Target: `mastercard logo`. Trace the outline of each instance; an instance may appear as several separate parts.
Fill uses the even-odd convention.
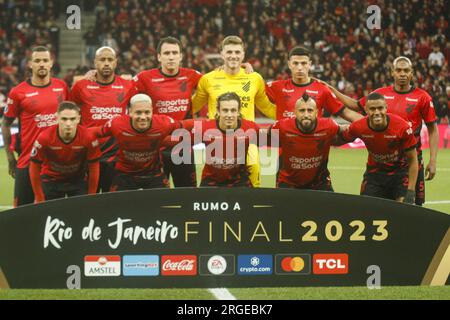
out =
[[[282,274],[286,275],[290,274],[292,275],[299,274],[310,274],[311,265],[310,258],[310,254],[279,254],[275,256],[276,262],[276,274]]]
[[[281,264],[282,270],[286,272],[299,272],[303,270],[305,265],[305,264],[304,260],[300,257],[286,257],[282,259]]]

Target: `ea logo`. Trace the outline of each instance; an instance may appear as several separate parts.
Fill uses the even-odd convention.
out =
[[[227,262],[222,256],[216,255],[214,256],[213,256],[208,260],[207,267],[210,273],[215,275],[219,275],[225,272],[225,271],[227,267]]]
[[[283,271],[288,272],[299,272],[303,270],[305,265],[305,264],[304,260],[300,257],[286,257],[282,259],[281,264]]]

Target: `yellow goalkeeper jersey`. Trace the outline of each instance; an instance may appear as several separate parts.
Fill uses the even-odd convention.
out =
[[[222,70],[215,70],[202,76],[198,84],[196,92],[192,100],[192,104],[194,113],[199,111],[205,104],[208,104],[208,115],[210,119],[214,118],[216,114],[217,98],[222,94],[229,92],[235,92],[240,96],[242,105],[241,112],[243,119],[255,121],[255,105],[263,114],[272,119],[276,119],[276,106],[270,101],[265,92],[265,84],[263,79],[259,73],[255,72],[248,74],[241,68],[239,73],[235,75],[228,75]]]

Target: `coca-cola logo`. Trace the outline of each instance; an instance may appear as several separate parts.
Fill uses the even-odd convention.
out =
[[[193,270],[194,266],[194,260],[186,260],[188,259],[177,262],[172,262],[171,260],[167,260],[164,264],[163,266],[163,270],[190,270],[188,271]]]
[[[168,255],[166,256],[162,256],[162,266],[161,275],[196,275],[197,271],[197,257],[193,255]]]

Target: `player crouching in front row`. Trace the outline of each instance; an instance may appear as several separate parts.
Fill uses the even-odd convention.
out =
[[[202,120],[184,120],[182,123],[184,128],[192,131],[192,135],[191,142],[199,143],[202,142],[206,144],[205,155],[205,165],[203,169],[201,181],[201,187],[253,187],[249,178],[249,167],[247,164],[249,145],[257,143],[259,128],[253,121],[249,121],[241,118],[241,100],[238,94],[232,92],[228,92],[221,95],[217,98],[217,112],[216,119]]]
[[[99,177],[99,159],[101,155],[98,141],[88,130],[78,125],[80,121],[80,108],[75,104],[67,100],[59,104],[57,111],[57,125],[49,128],[40,133],[31,152],[30,173],[31,184],[35,195],[35,202],[37,203],[49,200],[80,195],[96,193]],[[88,168],[88,182],[86,185],[86,166]]]
[[[361,195],[365,195],[390,199],[410,204],[414,204],[415,188],[418,172],[418,164],[417,153],[415,149],[416,143],[411,126],[403,119],[393,114],[387,113],[387,106],[383,95],[376,93],[372,93],[367,98],[365,109],[368,116],[352,123],[346,131],[342,134],[344,140],[348,142],[360,138],[365,144],[369,154],[366,171],[363,180],[361,188]]]
[[[277,188],[289,188],[306,189],[328,191],[333,191],[330,175],[327,166],[330,149],[339,132],[344,130],[344,127],[339,126],[333,119],[318,117],[318,108],[314,99],[305,94],[301,98],[296,101],[294,113],[296,117],[283,119],[278,121],[270,128],[269,132],[273,137],[278,137],[282,153],[280,163],[280,168],[277,175]]]
[[[180,127],[180,122],[164,115],[153,115],[152,110],[152,100],[148,95],[142,94],[137,94],[132,97],[130,101],[129,114],[116,117],[107,122],[103,127],[94,127],[89,129],[99,138],[110,136],[114,137],[118,145],[117,161],[115,167],[115,174],[112,182],[111,191],[135,190],[139,189],[164,188],[169,187],[168,181],[163,171],[160,156],[160,150],[161,142],[175,130]]]

